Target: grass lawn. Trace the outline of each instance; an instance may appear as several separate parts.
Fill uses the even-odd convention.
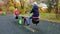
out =
[[[56,18],[56,15],[51,13],[41,13],[40,16],[40,20],[51,21],[52,22],[56,22],[60,23],[60,20]]]

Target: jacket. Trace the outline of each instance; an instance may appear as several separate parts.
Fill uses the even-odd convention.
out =
[[[32,11],[29,13],[33,13],[32,17],[38,17],[39,15],[39,10],[37,5],[34,5]]]

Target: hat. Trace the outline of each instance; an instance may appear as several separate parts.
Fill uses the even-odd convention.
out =
[[[32,6],[33,4],[33,6],[36,5],[38,6],[37,2],[33,2]]]

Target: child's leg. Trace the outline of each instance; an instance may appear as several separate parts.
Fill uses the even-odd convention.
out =
[[[26,18],[27,22],[27,24],[30,24],[31,17],[27,17],[29,18]]]
[[[30,18],[26,18],[27,22],[27,24],[30,24],[29,19]]]

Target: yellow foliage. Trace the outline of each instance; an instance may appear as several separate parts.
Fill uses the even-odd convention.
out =
[[[14,11],[15,9],[12,5],[11,7],[10,5],[9,10]]]
[[[8,5],[10,6],[14,6],[15,5],[11,2],[10,1]]]
[[[18,3],[15,4],[17,5],[15,6],[20,7],[20,4]]]
[[[46,11],[42,8],[39,8],[40,13],[44,13]]]

